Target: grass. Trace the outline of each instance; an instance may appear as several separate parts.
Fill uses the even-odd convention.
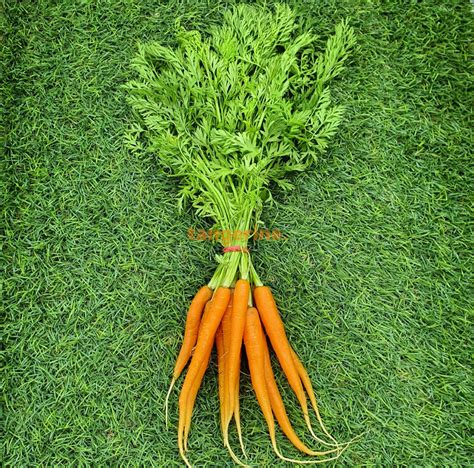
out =
[[[3,277],[2,291],[5,305],[3,389],[4,401],[3,458],[7,466],[61,465],[180,466],[174,429],[164,429],[163,402],[183,328],[186,304],[213,271],[215,249],[209,243],[188,241],[186,228],[200,224],[191,212],[177,217],[173,186],[152,160],[132,158],[123,147],[123,131],[132,119],[120,86],[130,78],[129,62],[139,41],[156,38],[171,44],[175,17],[184,17],[183,24],[205,30],[206,25],[218,20],[227,2],[173,0],[168,3],[139,0],[55,2],[41,1],[10,2],[4,7],[2,136],[5,146],[2,175]],[[472,16],[469,1],[392,2],[352,0],[329,0],[289,2],[325,37],[340,18],[349,16],[358,36],[358,46],[334,95],[347,106],[346,119],[328,154],[311,173],[299,176],[296,191],[279,199],[264,215],[267,227],[280,229],[289,238],[283,242],[260,242],[254,248],[255,263],[262,276],[275,290],[291,339],[311,373],[327,424],[341,442],[364,431],[364,437],[341,456],[341,466],[468,466],[471,460],[469,400],[472,396],[470,311],[472,290],[470,185],[471,109],[468,62]],[[198,400],[191,437],[191,459],[200,466],[232,466],[219,440],[216,368],[214,359]],[[242,376],[242,414],[246,444],[253,465],[278,465],[246,375]],[[295,403],[292,393],[283,385],[286,402]],[[286,453],[296,455],[279,434]],[[177,420],[175,399],[172,408],[173,427]],[[297,409],[290,411],[294,421],[299,415]]]

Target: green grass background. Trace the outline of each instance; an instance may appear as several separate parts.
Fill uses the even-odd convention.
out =
[[[218,20],[229,2],[172,0],[168,2],[131,0],[4,2],[2,35],[2,138],[6,152],[2,162],[3,292],[5,314],[3,459],[7,466],[107,465],[112,466],[181,466],[176,447],[176,392],[173,397],[171,429],[164,428],[163,401],[182,334],[187,304],[197,288],[212,277],[216,246],[187,240],[186,228],[201,226],[191,211],[177,217],[173,185],[152,160],[133,158],[123,147],[123,131],[132,120],[120,86],[131,77],[129,64],[138,41],[158,39],[171,44],[174,20],[181,16],[184,26],[201,29]],[[344,123],[329,152],[311,173],[298,176],[297,189],[279,200],[263,214],[267,227],[281,229],[289,238],[283,242],[261,242],[252,249],[261,277],[274,288],[290,337],[312,376],[328,427],[341,442],[365,431],[365,435],[339,458],[343,466],[468,466],[472,447],[469,400],[473,396],[470,316],[472,291],[470,185],[473,175],[470,163],[472,102],[468,64],[473,23],[470,2],[449,0],[405,1],[326,0],[289,2],[325,38],[339,19],[349,16],[359,41],[343,76],[335,84],[335,99],[348,107]],[[232,466],[220,442],[215,357],[196,405],[189,456],[199,466]],[[242,417],[250,464],[257,466],[286,465],[274,457],[244,364],[242,391]],[[279,374],[288,408],[297,402]],[[305,433],[297,408],[289,411],[300,433]],[[284,453],[297,454],[278,434]]]

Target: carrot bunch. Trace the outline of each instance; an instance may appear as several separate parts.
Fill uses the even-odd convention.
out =
[[[288,341],[282,321],[270,289],[262,284],[254,271],[252,275],[253,289],[249,279],[238,279],[231,287],[221,286],[214,289],[212,282],[199,290],[190,305],[187,317],[183,343],[174,368],[172,382],[166,398],[166,407],[171,390],[188,362],[189,368],[182,387],[179,399],[178,446],[184,461],[190,466],[186,453],[194,403],[210,359],[211,351],[215,347],[217,352],[221,429],[225,446],[236,463],[243,464],[231,448],[229,441],[229,424],[235,420],[242,453],[246,456],[242,435],[239,407],[239,391],[241,354],[245,346],[253,388],[267,424],[273,449],[278,456],[284,460],[297,463],[308,463],[309,461],[293,460],[282,455],[276,441],[275,418],[283,432],[296,448],[308,456],[319,457],[315,462],[329,461],[338,457],[347,445],[340,446],[325,427],[320,416],[312,385],[307,372]],[[297,436],[289,419],[272,370],[269,348],[269,342],[275,353],[284,373],[300,404],[306,423],[314,438],[319,442],[332,448],[322,451],[312,450]],[[326,440],[315,435],[310,421],[307,397],[311,404]]]
[[[271,292],[257,276],[247,245],[260,224],[264,206],[272,200],[272,189],[291,190],[293,186],[288,177],[293,173],[308,170],[326,149],[342,118],[342,107],[332,102],[328,83],[341,73],[351,48],[355,43],[353,31],[343,20],[323,48],[317,35],[307,29],[287,5],[275,5],[272,10],[259,6],[243,4],[226,10],[221,21],[209,29],[204,37],[197,31],[184,29],[177,22],[176,47],[168,47],[157,42],[141,43],[132,64],[138,77],[127,83],[128,101],[137,117],[126,136],[127,147],[140,154],[151,153],[180,187],[177,207],[192,206],[198,215],[212,222],[212,232],[234,233],[214,239],[225,249],[222,254],[216,256],[218,266],[208,285],[201,288],[192,301],[188,312],[183,342],[173,373],[171,385],[166,398],[166,414],[172,389],[185,367],[189,364],[179,398],[178,448],[187,464],[186,452],[194,404],[214,346],[217,350],[221,429],[224,443],[236,463],[242,463],[230,446],[229,425],[235,421],[242,451],[245,456],[239,408],[240,364],[243,347],[247,356],[253,388],[267,425],[273,449],[280,458],[291,461],[280,453],[276,440],[275,419],[292,444],[310,458],[301,462],[314,463],[337,458],[345,447],[338,444],[323,424],[308,373],[288,341],[284,326]],[[297,436],[289,419],[272,370],[270,348],[272,348],[297,399],[307,426],[314,439],[328,448],[321,451],[311,449]],[[318,437],[311,424],[311,407],[322,432]]]

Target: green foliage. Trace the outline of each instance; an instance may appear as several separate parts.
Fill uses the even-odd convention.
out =
[[[299,25],[292,10],[285,4],[276,4],[273,12],[261,7],[241,4],[223,13],[223,24],[210,28],[209,36],[203,38],[199,32],[178,27],[178,48],[171,48],[156,42],[141,44],[132,64],[139,78],[125,85],[129,92],[128,101],[139,117],[139,123],[133,126],[127,137],[128,146],[136,151],[144,149],[156,155],[171,175],[181,177],[181,199],[190,199],[200,215],[212,217],[220,229],[247,229],[259,220],[262,201],[271,198],[270,184],[275,183],[284,190],[293,187],[287,179],[288,173],[307,169],[325,149],[340,123],[342,108],[332,103],[327,83],[341,72],[349,50],[355,43],[353,31],[344,20],[339,24],[322,52],[316,44],[317,37],[311,32],[298,33]]]

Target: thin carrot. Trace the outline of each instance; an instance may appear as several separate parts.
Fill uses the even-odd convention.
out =
[[[207,357],[201,365],[198,375],[193,383],[190,391],[188,397],[188,409],[190,402],[194,403],[198,390],[206,369],[209,361],[209,357]],[[187,411],[184,423],[184,451],[187,451],[187,444],[188,436],[191,424],[192,414],[192,410],[188,412]],[[206,304],[204,312],[202,318],[203,322],[208,320],[210,304],[212,303],[212,300]],[[208,351],[210,357],[212,347]],[[195,392],[194,399],[192,394]]]
[[[336,446],[340,445],[329,432],[325,426],[320,415],[320,414],[310,378],[304,366],[295,352],[292,348],[292,356],[299,375],[307,393],[312,405],[321,428],[326,435],[333,441]]]
[[[265,286],[259,286],[254,289],[254,296],[259,313],[267,334],[270,339],[273,348],[291,387],[295,393],[302,409],[306,423],[308,427],[314,435],[309,417],[306,396],[297,370],[291,352],[291,347],[287,338],[283,323],[280,316],[274,299],[270,289]]]
[[[208,365],[212,347],[207,351],[206,357],[199,370],[199,372],[190,390],[187,401],[187,407],[189,408],[191,402],[191,411],[187,411],[184,424],[184,451],[187,451],[187,445],[188,437],[191,425],[192,413],[192,407],[194,404],[200,384],[202,381],[206,369]],[[210,313],[209,309],[212,302],[212,300],[206,304],[203,316],[202,317],[202,321],[207,321]],[[217,330],[216,333],[217,336]]]
[[[232,406],[230,402],[228,397],[229,393],[229,366],[228,368],[229,351],[231,340],[231,319],[233,311],[234,293],[235,292],[231,291],[231,297],[228,304],[227,309],[222,319],[221,323],[223,335],[223,340],[225,363],[224,384],[225,398],[224,396],[223,419],[223,429],[224,443],[226,443],[224,428],[225,426],[226,416],[230,410]]]
[[[232,414],[234,410],[234,405],[229,399],[229,387],[230,383],[229,378],[229,349],[233,338],[232,334],[231,325],[232,317],[234,312],[235,294],[235,289],[232,294],[226,311],[222,319],[221,324],[223,340],[224,362],[224,379],[223,377],[224,391],[223,402],[221,406],[222,411],[221,414],[222,428],[224,443],[234,461],[240,465],[245,466],[238,458],[233,451],[228,440],[228,422],[226,426],[226,418],[230,411],[232,417]]]
[[[207,313],[201,321],[196,347],[187,373],[182,388],[179,399],[178,442],[180,453],[184,454],[183,445],[183,437],[185,429],[187,425],[188,413],[192,415],[193,405],[188,404],[188,397],[193,387],[193,383],[199,376],[202,365],[213,346],[215,336],[217,329],[226,310],[230,297],[230,288],[219,287],[214,294]]]
[[[202,313],[206,303],[211,299],[212,291],[206,284],[197,293],[190,304],[187,316],[183,341],[181,349],[176,362],[173,374],[173,380],[179,378],[180,374],[187,363],[190,357],[197,340]]]
[[[250,371],[252,385],[254,389],[257,399],[267,424],[273,446],[276,447],[275,429],[274,420],[265,377],[265,373],[263,339],[263,333],[257,309],[253,308],[249,308],[246,317],[246,323],[244,333],[244,343]]]
[[[223,430],[224,420],[223,421],[225,408],[224,409],[225,401],[224,374],[225,374],[225,359],[223,338],[222,323],[218,328],[216,334],[215,340],[217,352],[218,368],[218,389],[220,405],[221,430]]]
[[[189,360],[197,339],[202,314],[205,304],[208,302],[212,295],[212,290],[206,285],[201,288],[196,294],[189,307],[186,320],[183,342],[177,359],[175,365],[170,386],[165,399],[165,416],[166,426],[168,423],[168,404],[170,395],[176,381]]]
[[[299,439],[293,428],[289,419],[275,379],[271,364],[270,356],[266,340],[264,338],[263,343],[265,358],[265,376],[267,384],[267,388],[271,404],[272,410],[282,430],[295,447],[307,454],[313,456],[321,456],[336,452],[340,449],[338,448],[322,452],[311,450]]]
[[[250,288],[248,280],[241,279],[236,282],[233,298],[232,313],[230,318],[231,326],[229,346],[227,362],[228,398],[229,405],[224,420],[224,439],[228,441],[228,427],[235,409],[235,400],[239,397],[234,394],[237,388],[240,370],[240,358],[249,298]]]
[[[224,376],[226,364],[225,359],[225,355],[223,339],[222,322],[216,333],[216,344],[218,360],[218,383],[221,417],[221,429],[223,426],[223,420],[225,404],[225,399],[227,395],[224,390]],[[238,387],[237,387],[235,407],[234,411],[238,434],[240,444],[244,455],[247,457],[244,447],[242,438],[240,418],[238,393]],[[237,381],[237,386],[240,385]]]
[[[335,456],[316,460],[297,460],[284,457],[279,450],[276,442],[275,427],[270,398],[266,381],[265,368],[265,340],[257,309],[249,308],[247,314],[244,336],[244,342],[249,364],[252,384],[257,397],[258,402],[266,420],[273,448],[278,457],[288,462],[300,464],[317,464],[337,459],[344,449],[340,450]]]

